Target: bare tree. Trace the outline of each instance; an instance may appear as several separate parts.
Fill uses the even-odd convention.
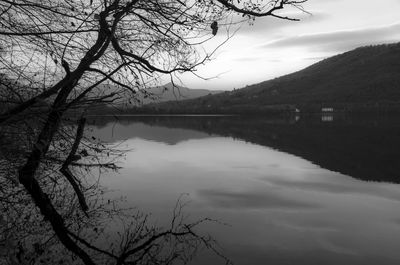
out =
[[[138,221],[127,229],[125,242],[118,251],[111,252],[97,247],[77,232],[97,221],[90,213],[95,207],[87,202],[91,189],[84,185],[85,179],[81,171],[88,171],[93,167],[116,169],[116,165],[108,160],[113,150],[96,140],[84,137],[85,120],[84,115],[86,108],[97,104],[114,103],[120,100],[134,100],[137,93],[146,93],[146,87],[156,82],[161,75],[167,75],[173,80],[176,75],[185,72],[195,73],[196,67],[210,59],[214,52],[202,50],[202,44],[217,35],[225,34],[224,40],[230,39],[229,28],[232,24],[264,16],[271,16],[281,19],[296,20],[280,15],[279,11],[287,6],[301,9],[305,0],[269,0],[265,1],[247,0],[189,0],[185,1],[155,0],[0,0],[0,101],[0,134],[7,147],[2,153],[0,169],[1,179],[7,192],[1,199],[5,206],[15,205],[11,210],[15,216],[20,216],[24,204],[29,200],[36,206],[29,211],[40,211],[40,217],[45,219],[61,244],[85,264],[101,263],[105,257],[117,264],[137,264],[141,262],[153,264],[169,264],[176,259],[183,259],[201,243],[213,249],[210,239],[197,235],[193,228],[200,223],[186,224],[176,219],[180,214],[175,213],[171,227],[162,231],[156,228],[145,228],[145,221],[137,216],[132,219]],[[104,214],[114,211],[110,208],[99,206],[96,212]],[[73,201],[67,208],[60,200]],[[76,220],[78,206],[83,214]],[[19,188],[17,181],[24,187]]]

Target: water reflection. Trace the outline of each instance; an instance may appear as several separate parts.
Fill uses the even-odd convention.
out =
[[[322,115],[321,117],[321,121],[324,122],[332,122],[334,120],[334,116],[332,115]]]
[[[224,248],[224,253],[237,264],[397,264],[400,260],[397,243],[400,239],[400,187],[384,181],[396,181],[398,166],[390,156],[400,157],[394,145],[399,142],[399,128],[397,124],[384,121],[362,121],[342,120],[339,124],[338,119],[324,125],[319,118],[311,121],[303,118],[298,121],[288,120],[243,119],[239,117],[153,118],[138,118],[122,122],[97,121],[94,133],[98,136],[120,142],[132,151],[127,154],[120,174],[107,176],[103,180],[105,185],[124,194],[132,205],[138,205],[146,211],[151,211],[161,224],[166,219],[178,196],[184,192],[189,193],[192,200],[188,213],[193,217],[206,216],[228,222],[229,226],[208,224],[204,229],[217,238]],[[216,264],[217,260],[202,254],[195,264]],[[357,179],[376,180],[382,182],[366,182]]]
[[[322,122],[320,117],[303,117],[299,120],[295,117],[281,118],[277,119],[232,117],[119,117],[118,121],[112,120],[117,123],[118,129],[114,129],[115,135],[111,136],[114,140],[125,139],[134,136],[171,143],[194,138],[203,138],[212,134],[242,139],[248,142],[269,147],[302,157],[322,167],[348,175],[363,180],[400,182],[400,164],[397,160],[400,156],[400,123],[397,117],[372,118],[368,117],[337,117],[329,123]],[[111,125],[110,118],[96,119],[97,129],[107,124]],[[151,126],[153,130],[146,130],[145,125]],[[175,129],[172,131],[166,128]]]

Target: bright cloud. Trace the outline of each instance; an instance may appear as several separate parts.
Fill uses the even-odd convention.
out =
[[[272,18],[257,18],[254,25],[243,25],[234,37],[217,52],[215,59],[198,68],[197,74],[206,78],[215,77],[208,80],[203,80],[189,74],[182,76],[183,84],[188,87],[194,88],[221,89],[230,90],[263,81],[299,70],[320,60],[339,53],[345,52],[360,46],[385,43],[400,42],[400,22],[399,18],[400,0],[385,0],[383,5],[382,0],[309,0],[304,6],[312,15],[294,10],[286,11],[285,15],[300,18],[300,23]],[[210,47],[223,39],[224,35],[220,33]]]

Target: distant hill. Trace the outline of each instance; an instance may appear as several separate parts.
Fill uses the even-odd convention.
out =
[[[152,109],[145,106],[161,104],[164,102],[175,103],[184,100],[191,100],[200,97],[216,95],[216,94],[224,92],[220,90],[192,89],[170,83],[160,86],[147,88],[137,93],[134,101],[132,100],[129,105],[123,104],[118,105],[114,104],[106,104],[93,106],[87,112],[92,115],[111,115],[132,114],[136,114],[140,113],[140,110],[147,109]],[[105,90],[112,91],[116,88],[112,86],[106,85],[101,85]]]
[[[274,79],[233,91],[203,97],[191,100],[186,100],[178,102],[170,102],[149,105],[142,111],[153,112],[180,113],[249,113],[268,111],[292,110],[296,108],[303,110],[317,110],[324,106],[331,106],[337,109],[351,110],[375,108],[379,107],[400,109],[400,43],[363,47],[326,59],[300,71]]]
[[[176,85],[175,86],[171,83],[169,83],[164,85],[156,87],[152,87],[145,90],[152,96],[138,95],[139,98],[143,104],[156,103],[170,101],[178,101],[183,100],[192,99],[204,96],[217,94],[223,92],[218,90],[196,89],[192,89]]]

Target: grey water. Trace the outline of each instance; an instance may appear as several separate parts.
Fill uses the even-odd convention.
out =
[[[282,118],[202,116],[146,117],[99,117],[91,121],[94,135],[127,151],[119,163],[122,168],[118,173],[107,173],[102,178],[102,184],[114,191],[116,195],[126,196],[128,204],[151,214],[152,219],[159,224],[167,222],[178,198],[183,194],[190,203],[184,208],[189,219],[208,217],[221,221],[203,225],[200,232],[210,234],[218,241],[223,254],[239,265],[290,264],[400,264],[400,252],[397,247],[400,240],[400,124],[395,117],[354,117],[338,116],[286,117]],[[201,252],[192,264],[225,264],[220,258],[207,252]]]

